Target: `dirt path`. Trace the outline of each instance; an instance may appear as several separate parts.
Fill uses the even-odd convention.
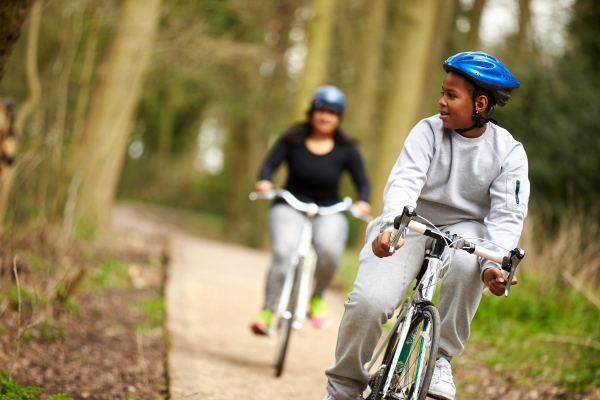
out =
[[[173,399],[184,398],[188,399],[219,400],[240,398],[247,399],[322,399],[325,393],[325,368],[333,362],[334,350],[339,322],[343,309],[342,301],[337,298],[327,298],[332,317],[331,328],[318,331],[308,324],[292,336],[284,372],[281,378],[274,378],[275,340],[250,334],[249,321],[258,311],[263,298],[264,279],[270,258],[268,253],[239,246],[200,239],[179,233],[172,237],[172,257],[168,274],[167,295],[167,310],[170,341],[169,364],[170,392]]]

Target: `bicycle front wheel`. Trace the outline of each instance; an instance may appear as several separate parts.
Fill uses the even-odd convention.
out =
[[[439,341],[440,318],[437,310],[433,305],[428,305],[417,311],[412,319],[407,336],[403,343],[398,361],[395,366],[390,365],[399,342],[390,342],[389,346],[394,350],[387,352],[382,366],[375,377],[373,390],[369,399],[378,400],[382,399],[385,382],[391,368],[395,368],[386,394],[390,398],[425,400],[432,376],[438,351]]]
[[[278,347],[278,351],[276,367],[276,377],[280,377],[282,373],[284,363],[292,327],[292,323],[293,315],[290,315],[289,318],[283,318],[280,323],[280,331]]]
[[[297,305],[300,280],[301,267],[304,260],[301,260],[296,269],[286,313],[280,321],[278,349],[276,367],[276,377],[280,377],[282,373],[292,328],[292,323],[294,319],[294,313]]]

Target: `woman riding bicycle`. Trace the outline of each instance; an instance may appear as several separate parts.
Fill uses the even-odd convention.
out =
[[[273,188],[271,177],[283,161],[287,162],[289,173],[285,188],[301,201],[322,206],[328,206],[339,202],[338,189],[342,171],[349,170],[358,193],[358,201],[354,204],[363,214],[369,214],[371,209],[368,200],[370,189],[359,152],[355,147],[356,141],[339,127],[345,106],[345,97],[342,91],[333,86],[322,86],[315,91],[308,114],[307,121],[292,126],[278,141],[260,169],[259,180],[255,185],[256,192],[264,193]],[[286,273],[291,264],[291,258],[297,248],[305,219],[304,215],[290,206],[282,199],[277,199],[271,208],[269,221],[273,253],[273,261],[268,273],[266,285],[266,297],[263,309],[252,322],[251,329],[257,334],[266,334],[271,321],[272,313],[282,290]],[[317,264],[315,274],[316,285],[310,303],[309,315],[314,327],[323,328],[328,324],[327,312],[322,297],[324,291],[334,276],[348,232],[348,222],[343,212],[332,215],[315,217],[313,227],[313,243],[317,256]]]

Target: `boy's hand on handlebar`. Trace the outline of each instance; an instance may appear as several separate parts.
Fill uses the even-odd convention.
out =
[[[354,204],[358,210],[358,211],[364,215],[370,215],[371,211],[371,207],[370,204],[364,201],[356,201]]]
[[[499,268],[492,268],[494,267],[484,270],[483,280],[485,284],[489,288],[490,292],[497,296],[503,295],[505,291],[507,283],[507,279],[503,277],[502,272]],[[510,286],[514,286],[518,283],[516,278],[514,275]]]
[[[265,193],[272,189],[273,189],[273,183],[268,180],[261,180],[255,183],[255,191],[259,193]]]
[[[372,243],[372,250],[375,255],[380,258],[387,257],[394,254],[389,252],[390,246],[390,240],[391,232],[387,231],[384,231],[377,236]],[[395,247],[395,251],[402,247],[404,243],[404,239],[400,237]]]

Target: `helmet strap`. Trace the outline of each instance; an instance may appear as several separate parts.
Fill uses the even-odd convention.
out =
[[[464,133],[472,130],[476,128],[482,128],[486,122],[490,122],[497,125],[497,121],[495,119],[491,118],[495,111],[495,107],[493,105],[487,117],[485,117],[476,110],[476,97],[479,92],[480,88],[476,85],[473,95],[473,113],[472,117],[475,119],[475,123],[471,126],[467,128],[460,129],[456,129],[456,132],[460,133]]]

